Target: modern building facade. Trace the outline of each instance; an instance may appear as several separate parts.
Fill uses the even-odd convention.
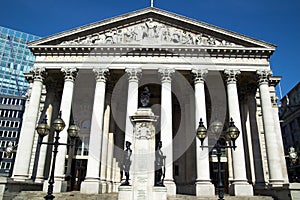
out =
[[[14,151],[8,158],[5,153],[5,148],[10,145],[16,148],[18,141],[26,99],[26,95],[29,85],[28,81],[25,78],[24,73],[28,73],[34,62],[34,56],[27,46],[27,43],[40,38],[36,36],[18,31],[3,27],[0,27],[0,53],[1,51],[0,60],[0,124],[1,122],[0,131],[1,153],[0,176],[10,176],[12,172],[15,155]]]
[[[290,147],[291,147],[295,148],[296,152],[300,151],[299,147],[300,143],[300,83],[299,83],[287,93],[285,97],[284,97],[280,100],[281,102],[280,110],[279,114],[281,122],[281,127],[285,154],[288,155]],[[288,158],[287,160],[289,168],[290,180],[293,173],[295,169],[297,172],[298,181],[300,180],[299,177],[300,173],[299,168],[294,169],[289,160]],[[299,159],[296,164],[297,166],[299,162]]]
[[[216,188],[216,153],[206,148],[200,148],[200,142],[196,138],[196,129],[201,118],[208,129],[208,137],[203,144],[212,146],[220,139],[226,144],[225,132],[231,117],[241,133],[236,142],[236,149],[224,151],[221,160],[226,192],[238,196],[251,196],[257,194],[279,195],[288,181],[277,108],[274,88],[280,78],[272,76],[269,59],[275,50],[274,45],[208,24],[155,8],[148,8],[98,22],[37,40],[30,43],[29,47],[36,57],[36,61],[30,75],[32,82],[30,98],[22,126],[19,145],[13,175],[15,181],[25,181],[31,177],[37,139],[36,126],[46,114],[50,125],[60,112],[67,126],[60,134],[60,141],[65,144],[68,140],[67,127],[73,119],[80,127],[81,131],[71,166],[67,159],[67,146],[60,146],[57,154],[55,173],[55,193],[71,188],[79,190],[83,193],[99,193],[116,191],[120,180],[120,170],[125,141],[132,141],[133,128],[130,118],[143,103],[141,96],[146,87],[150,90],[150,106],[155,115],[159,116],[156,126],[156,141],[162,141],[162,151],[166,156],[166,170],[164,183],[170,196],[180,193],[193,194],[199,196],[214,196]],[[40,151],[36,182],[42,182],[49,174],[49,153],[45,144]],[[73,181],[65,181],[66,172],[72,172]],[[215,123],[222,124],[217,131],[211,131]],[[51,140],[52,132],[44,141]],[[142,156],[147,158],[147,154],[143,152]],[[42,93],[43,87],[47,93]]]

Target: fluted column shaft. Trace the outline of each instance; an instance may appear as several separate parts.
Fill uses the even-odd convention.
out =
[[[131,116],[137,111],[138,107],[138,93],[139,81],[142,71],[142,69],[138,68],[128,68],[125,70],[128,75],[129,84],[128,85],[128,91],[127,104],[126,121],[125,136],[125,140],[124,142],[128,141],[132,143],[133,131],[133,126],[131,122],[129,117]]]
[[[106,79],[106,75],[109,69],[105,68],[96,68],[92,71],[94,71],[96,78],[96,83],[94,97],[93,109],[92,114],[91,127],[89,145],[89,153],[87,167],[87,172],[85,181],[81,184],[81,193],[103,193],[102,189],[99,182],[100,176],[100,170],[101,152],[102,148],[103,126],[103,121],[104,109],[105,97]]]
[[[281,165],[280,156],[280,151],[277,139],[276,134],[274,127],[274,122],[273,113],[269,88],[269,78],[272,74],[271,71],[256,71],[259,79],[259,88],[261,100],[262,115],[265,137],[266,141],[267,155],[269,171],[269,181],[271,185],[275,187],[283,184],[284,180]]]
[[[32,90],[29,103],[27,109],[25,117],[24,115],[18,146],[18,153],[16,154],[16,158],[14,166],[13,176],[14,180],[24,181],[29,178],[29,169],[32,151],[34,137],[36,125],[39,113],[41,93],[43,85],[43,81],[45,73],[45,68],[34,68],[30,71],[33,73],[33,77],[34,81],[33,80]]]
[[[243,131],[241,123],[241,118],[239,105],[239,101],[236,82],[238,82],[236,78],[241,72],[237,70],[225,70],[224,72],[226,76],[227,90],[227,95],[229,114],[229,118],[233,119],[237,128],[240,130],[240,136],[236,139],[235,143],[237,147],[232,153],[233,163],[233,185],[234,189],[233,193],[236,195],[253,195],[253,191],[252,187],[248,184],[247,179],[246,172],[245,155],[243,139]],[[240,185],[247,185],[250,186],[246,189],[239,186]]]
[[[172,76],[175,71],[174,69],[170,68],[162,68],[158,70],[161,75],[161,80],[162,84],[161,91],[161,132],[162,150],[163,152],[166,156],[166,169],[164,182],[167,188],[168,194],[169,195],[175,195],[176,193],[176,188],[173,177],[173,142],[172,111],[172,93],[171,84]]]
[[[209,148],[200,148],[201,142],[196,137],[196,158],[197,168],[196,191],[196,196],[213,196],[215,192],[214,187],[211,183],[210,175],[209,158]],[[198,125],[200,118],[201,118],[205,126],[207,127],[206,107],[205,92],[204,86],[205,78],[208,72],[208,69],[193,69],[192,72],[195,76],[195,113],[195,117],[196,121],[194,130],[198,129]],[[208,144],[208,138],[206,138],[203,143],[206,147]]]
[[[66,125],[66,127],[59,134],[60,138],[59,142],[62,143],[67,143],[68,135],[67,130],[69,126],[71,111],[73,95],[74,85],[75,79],[77,75],[77,69],[75,68],[62,68],[61,70],[64,74],[64,84],[62,96],[61,100],[60,109],[62,115],[61,116],[64,121]],[[67,146],[63,145],[58,146],[58,151],[56,159],[56,166],[54,174],[55,178],[54,192],[58,192],[65,191],[66,189],[66,183],[64,183],[64,179],[65,175],[64,176],[65,166],[65,159],[67,152]]]

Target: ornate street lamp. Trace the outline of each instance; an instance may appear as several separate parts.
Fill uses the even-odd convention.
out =
[[[221,166],[221,160],[222,150],[223,150],[227,148],[233,148],[235,151],[236,146],[235,141],[238,137],[240,132],[238,128],[235,126],[232,117],[230,120],[229,126],[226,132],[227,135],[230,140],[231,142],[232,140],[233,145],[225,146],[227,145],[222,145],[218,139],[217,143],[213,146],[203,146],[203,142],[207,135],[207,130],[203,124],[202,119],[201,117],[199,124],[199,125],[196,131],[196,134],[198,138],[201,142],[201,148],[211,148],[216,150],[217,159],[218,161],[218,194],[219,200],[223,200],[224,198],[224,185],[222,181]],[[217,121],[212,123],[212,131],[215,135],[216,134],[221,132],[223,128],[223,124]]]
[[[50,176],[48,183],[49,183],[48,188],[47,194],[44,198],[47,200],[52,200],[56,197],[53,194],[54,177],[55,167],[55,163],[59,145],[69,145],[64,143],[59,143],[59,138],[60,140],[59,134],[65,127],[65,123],[61,118],[61,111],[60,111],[57,119],[55,119],[52,125],[56,133],[54,138],[54,142],[42,142],[41,140],[40,144],[52,145],[54,146],[52,162],[52,166]],[[47,122],[45,118],[42,123],[38,124],[38,125],[36,129],[41,138],[46,135],[49,134],[50,128],[48,124],[47,126]],[[74,137],[78,136],[79,129],[76,125],[72,124],[68,129],[68,133],[71,138],[76,138]]]

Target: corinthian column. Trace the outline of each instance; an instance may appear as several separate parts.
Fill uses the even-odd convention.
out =
[[[40,104],[41,93],[43,85],[43,82],[45,74],[45,68],[34,68],[30,71],[33,73],[33,81],[32,90],[28,107],[26,107],[26,113],[23,118],[23,122],[20,135],[18,146],[18,153],[16,154],[16,158],[14,166],[13,175],[14,180],[19,181],[24,181],[29,178],[29,169],[33,143],[36,125],[38,117]]]
[[[271,98],[269,90],[269,78],[272,74],[271,71],[256,71],[259,79],[259,87],[261,102],[262,114],[264,130],[266,142],[267,156],[269,171],[269,180],[270,184],[274,187],[281,187],[284,181],[281,164],[280,156],[280,147],[277,140],[276,133],[274,126],[273,110],[272,109]]]
[[[157,71],[161,74],[162,89],[161,87],[161,132],[162,150],[166,156],[165,165],[166,163],[166,169],[164,183],[167,188],[167,191],[168,195],[176,195],[176,186],[174,182],[173,175],[173,149],[172,116],[172,93],[171,84],[172,76],[175,71],[173,68],[161,68]]]
[[[196,191],[196,196],[215,196],[214,186],[211,182],[210,176],[209,159],[209,155],[208,148],[200,148],[201,144],[197,138],[196,141],[196,158],[197,168]],[[195,112],[196,126],[194,130],[197,129],[200,118],[202,118],[203,123],[207,128],[206,109],[206,105],[204,85],[206,74],[207,76],[208,70],[206,69],[193,69],[192,72],[195,76],[195,104],[196,108]],[[204,147],[208,145],[208,139],[206,138],[203,143]]]
[[[79,71],[75,68],[62,68],[61,70],[64,74],[64,85],[61,102],[60,109],[62,113],[62,118],[67,126],[59,133],[60,139],[60,143],[67,143],[68,135],[67,130],[69,126],[71,111],[72,102],[74,85],[75,79],[77,75],[77,71]],[[67,183],[68,182],[64,181],[65,175],[64,173],[65,169],[65,159],[67,152],[67,146],[65,145],[59,145],[56,160],[56,166],[54,174],[55,177],[54,192],[61,192],[66,191],[67,187]]]
[[[100,166],[101,154],[102,146],[103,128],[102,130],[103,124],[104,105],[105,99],[106,75],[109,69],[106,68],[95,68],[94,70],[96,77],[96,84],[94,98],[93,108],[92,115],[91,128],[89,144],[89,151],[87,167],[87,172],[85,180],[81,185],[81,193],[94,193],[96,194],[105,192],[103,186],[100,182]],[[103,165],[105,163],[101,163]]]
[[[233,166],[233,177],[232,192],[237,196],[253,196],[253,189],[251,185],[247,183],[246,170],[244,148],[243,137],[243,133],[241,123],[241,117],[240,113],[239,102],[236,83],[237,81],[236,77],[240,74],[240,70],[225,70],[224,72],[226,76],[227,90],[227,94],[229,114],[229,118],[233,118],[236,126],[240,131],[240,136],[236,140],[236,144],[237,148],[232,152]]]
[[[125,70],[128,75],[129,85],[128,83],[128,88],[127,107],[126,121],[125,136],[125,142],[128,141],[132,143],[133,131],[133,126],[130,120],[129,116],[131,116],[137,111],[138,107],[138,91],[139,79],[141,75],[142,71],[142,69],[138,68],[128,68]]]

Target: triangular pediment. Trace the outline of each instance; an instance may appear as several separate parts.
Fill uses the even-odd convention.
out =
[[[155,8],[148,8],[123,15],[84,26],[67,31],[34,41],[28,44],[30,47],[43,46],[87,46],[116,45],[170,45],[209,46],[232,47],[249,47],[260,48],[275,49],[274,45],[239,34],[211,25],[188,18],[165,11]]]

